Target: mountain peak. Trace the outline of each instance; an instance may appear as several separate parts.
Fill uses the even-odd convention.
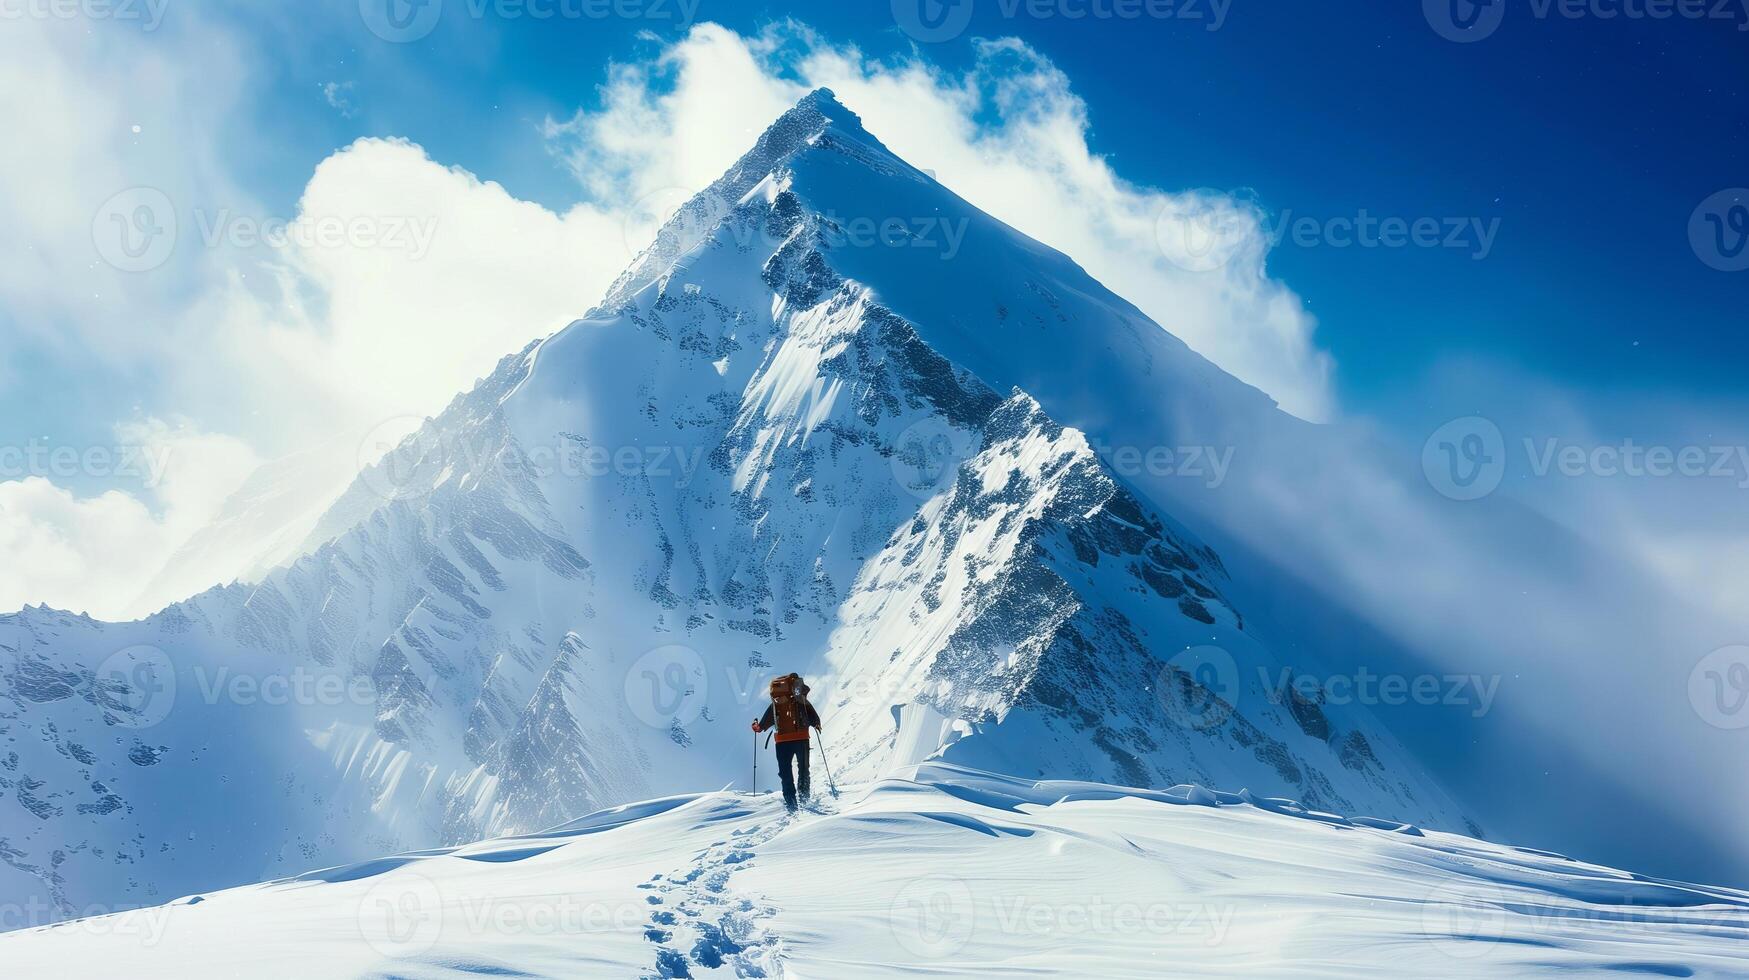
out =
[[[828,87],[822,86],[814,89],[796,103],[796,108],[805,107],[812,108],[823,113],[830,114],[831,110],[836,109],[845,113],[850,112],[838,99],[835,93]]]
[[[863,128],[860,117],[840,103],[832,89],[821,87],[810,91],[770,124],[751,147],[714,182],[697,193],[668,218],[649,247],[621,275],[592,314],[611,311],[622,305],[634,292],[655,279],[679,257],[695,245],[753,188],[831,130],[840,145],[853,145],[870,154],[890,158],[893,166],[910,168]]]

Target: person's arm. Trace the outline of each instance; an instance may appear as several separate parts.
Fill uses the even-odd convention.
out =
[[[776,705],[769,705],[761,719],[753,724],[753,730],[756,734],[762,732],[772,727],[775,722],[774,710]]]
[[[822,730],[822,723],[819,715],[810,702],[807,707],[810,725],[817,730]]]

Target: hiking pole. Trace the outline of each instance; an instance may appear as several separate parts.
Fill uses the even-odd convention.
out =
[[[835,784],[827,757],[823,739],[823,731],[816,729],[820,736],[820,747],[822,758],[822,762],[825,768],[830,792],[835,799],[839,797],[839,792]]]
[[[757,794],[757,763],[759,755],[758,732],[752,732],[753,748],[753,765],[752,792]]]

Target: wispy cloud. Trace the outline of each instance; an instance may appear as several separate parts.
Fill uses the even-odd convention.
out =
[[[327,104],[338,112],[342,117],[351,118],[357,114],[357,108],[352,99],[355,85],[351,82],[335,82],[331,81],[323,84],[321,88]]]
[[[1315,320],[1292,289],[1269,276],[1265,263],[1272,236],[1264,212],[1244,198],[1214,191],[1168,192],[1126,181],[1091,145],[1087,108],[1063,72],[1018,39],[979,40],[973,66],[955,73],[913,56],[882,62],[827,40],[803,25],[787,22],[750,37],[707,23],[645,61],[618,66],[604,89],[601,106],[547,126],[555,147],[594,200],[649,210],[672,208],[714,179],[775,115],[813,87],[828,86],[894,151],[996,217],[1072,256],[1096,277],[1223,368],[1274,396],[1289,412],[1320,421],[1334,414],[1333,359],[1314,342]]]

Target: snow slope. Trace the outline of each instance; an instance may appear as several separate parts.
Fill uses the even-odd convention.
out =
[[[723,178],[682,210],[588,317],[514,355],[362,475],[317,522],[300,559],[253,582],[211,590],[138,623],[110,624],[36,608],[0,620],[0,899],[44,905],[39,921],[291,873],[306,867],[531,830],[607,805],[741,782],[767,677],[792,668],[810,676],[846,777],[865,781],[930,758],[1010,773],[1142,785],[1241,785],[1331,811],[1376,813],[1475,834],[1474,824],[1364,709],[1276,695],[1265,682],[1296,666],[1248,628],[1221,557],[1144,486],[1113,470],[1095,445],[1173,446],[1174,433],[1297,427],[1260,393],[1223,374],[1062,256],[991,219],[891,154],[824,90],[787,112]]]
[[[1303,810],[1288,803],[1185,786],[1150,791],[1071,781],[1026,781],[931,763],[845,794],[840,810],[786,818],[775,794],[713,793],[670,797],[594,814],[546,832],[393,857],[180,900],[170,905],[0,936],[0,960],[20,975],[109,975],[122,963],[134,977],[739,976],[743,977],[1030,976],[1034,977],[1275,976],[1740,976],[1749,960],[1749,893],[1648,879],[1574,861],[1402,825]]]

